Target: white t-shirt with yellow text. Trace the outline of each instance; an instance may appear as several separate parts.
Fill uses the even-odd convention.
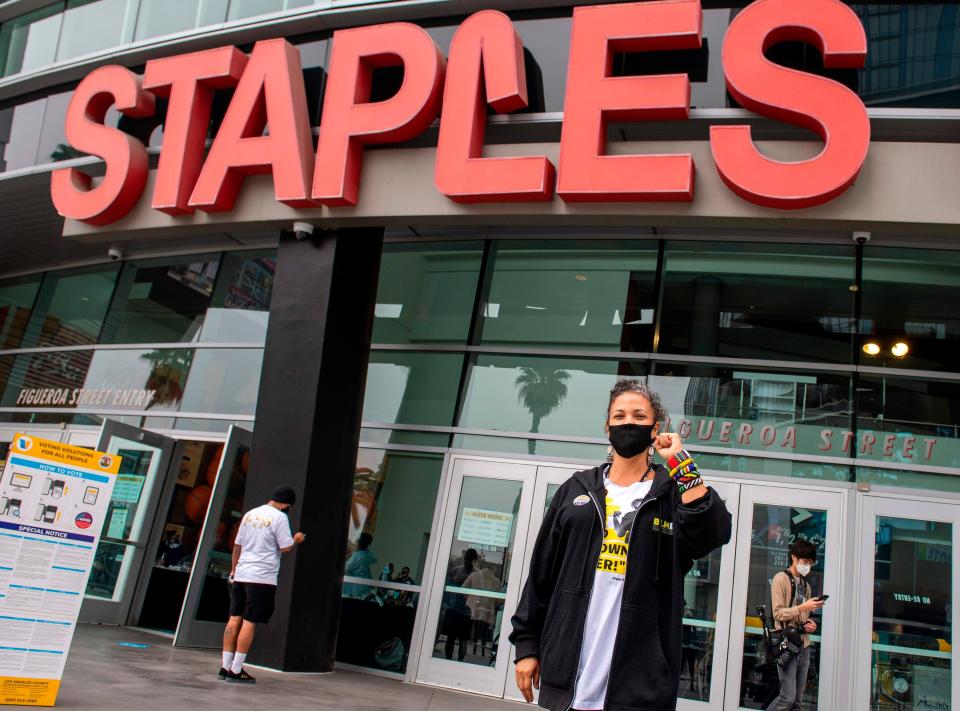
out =
[[[587,613],[581,650],[574,698],[571,708],[590,710],[603,708],[619,619],[631,529],[636,512],[652,485],[652,479],[625,487],[616,485],[605,478],[606,496],[606,527]]]

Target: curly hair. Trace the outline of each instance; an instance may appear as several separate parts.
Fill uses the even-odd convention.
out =
[[[610,394],[605,422],[609,422],[610,411],[616,399],[621,395],[625,393],[635,393],[640,395],[648,400],[654,412],[654,422],[663,424],[667,417],[667,413],[664,407],[660,396],[645,384],[638,380],[632,379],[620,379],[614,385],[610,392]]]

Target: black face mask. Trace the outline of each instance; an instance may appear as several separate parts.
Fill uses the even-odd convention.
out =
[[[629,424],[609,425],[609,440],[613,448],[620,457],[631,458],[644,452],[650,447],[653,441],[653,430],[655,425]]]

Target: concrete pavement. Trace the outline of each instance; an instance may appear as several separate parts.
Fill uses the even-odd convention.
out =
[[[284,674],[250,668],[258,682],[253,685],[228,684],[215,678],[220,661],[219,652],[173,648],[168,639],[129,628],[83,624],[78,626],[60,690],[57,708],[84,711],[223,711],[278,709],[293,711],[312,709],[326,711],[521,711],[521,705],[480,696],[404,683],[380,677],[346,671],[323,675]],[[147,644],[145,648],[123,646],[119,643]]]

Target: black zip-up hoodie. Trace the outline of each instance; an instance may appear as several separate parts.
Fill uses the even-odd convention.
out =
[[[637,511],[630,537],[619,625],[617,630],[603,711],[671,711],[676,708],[680,671],[683,595],[683,579],[695,560],[730,541],[732,518],[715,490],[688,505],[682,503],[676,484],[663,466],[657,466],[652,487]],[[533,655],[541,659],[539,705],[552,711],[566,711],[572,704],[588,605],[605,528],[605,492],[602,466],[576,473],[559,488],[543,520],[533,552],[529,574],[512,625],[510,640],[516,647],[516,661]]]

